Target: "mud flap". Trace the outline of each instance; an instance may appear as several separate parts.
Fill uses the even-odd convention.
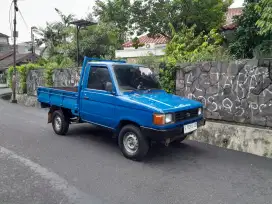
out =
[[[48,123],[52,123],[52,112],[49,111],[48,114]]]

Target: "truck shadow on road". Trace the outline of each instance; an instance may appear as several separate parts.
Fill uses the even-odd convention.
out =
[[[153,143],[151,148],[147,156],[143,162],[151,163],[170,162],[170,163],[185,160],[195,163],[194,160],[199,157],[204,155],[207,150],[204,146],[197,142],[191,141],[185,141],[177,146],[168,145],[170,147],[166,147],[162,144],[157,143]],[[81,140],[87,141],[91,143],[94,142],[99,143],[100,148],[105,148],[104,151],[119,152],[117,140],[111,132],[104,129],[87,124],[76,125],[71,127],[66,137],[76,138]]]

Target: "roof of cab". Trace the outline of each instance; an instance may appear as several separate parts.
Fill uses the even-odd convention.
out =
[[[136,68],[137,67],[146,67],[145,65],[137,64],[126,63],[112,62],[107,62],[101,61],[99,62],[88,62],[88,64],[93,65],[91,64],[96,65],[129,65]]]
[[[115,62],[111,62],[99,61],[97,62],[88,62],[88,64],[104,65],[130,65],[132,64],[125,63]]]

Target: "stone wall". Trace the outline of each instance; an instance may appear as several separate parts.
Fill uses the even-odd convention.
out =
[[[23,89],[20,82],[20,74],[19,76],[18,72],[16,72],[16,90],[17,94],[22,94],[27,90],[23,90]],[[13,75],[12,77],[11,75],[11,83],[12,81]]]
[[[177,73],[176,84],[176,94],[201,101],[205,107],[205,116],[209,119],[221,120],[241,123],[272,127],[272,67],[268,64],[262,63],[262,66],[258,60],[243,60],[245,61],[225,62],[209,62],[194,64],[183,64]]]
[[[53,77],[53,81],[54,85],[52,86],[57,87],[72,87],[77,86],[80,79],[80,73],[81,69],[77,68],[71,68],[67,69],[58,69],[54,70]]]
[[[27,77],[26,83],[27,93],[29,95],[36,96],[37,94],[37,90],[38,86],[43,86],[45,85],[44,74],[44,69],[35,69],[37,70],[32,70],[28,72]]]
[[[77,86],[80,78],[80,69],[78,68],[67,68],[63,69],[55,69],[52,76],[53,82],[53,87],[70,87]],[[32,96],[36,96],[37,94],[37,88],[40,86],[45,86],[46,83],[45,78],[45,70],[43,69],[37,69],[35,70],[31,70],[27,73],[26,88],[27,95]],[[17,89],[19,94],[25,93],[21,90],[19,80],[19,76],[17,79],[17,85],[18,89]]]

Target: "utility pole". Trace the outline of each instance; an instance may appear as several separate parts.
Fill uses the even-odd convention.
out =
[[[77,66],[80,67],[79,56],[79,51],[80,53],[79,48],[79,36],[80,26],[78,26],[76,27],[77,31],[76,35],[77,47]]]
[[[18,0],[13,0],[14,4],[14,21],[13,19],[14,26],[13,37],[14,41],[13,50],[13,63],[14,69],[13,69],[12,86],[12,98],[11,103],[17,103],[16,96],[16,37],[18,37],[18,34],[16,30],[17,21],[16,17],[17,18],[16,14],[18,10],[17,1]]]
[[[31,48],[32,55],[36,54],[35,53],[35,37],[33,31],[34,30],[38,29],[36,28],[38,27],[32,26],[31,29],[31,45],[32,43]]]
[[[34,38],[33,31],[33,27],[31,27],[31,53],[34,54],[35,53],[34,50]]]

